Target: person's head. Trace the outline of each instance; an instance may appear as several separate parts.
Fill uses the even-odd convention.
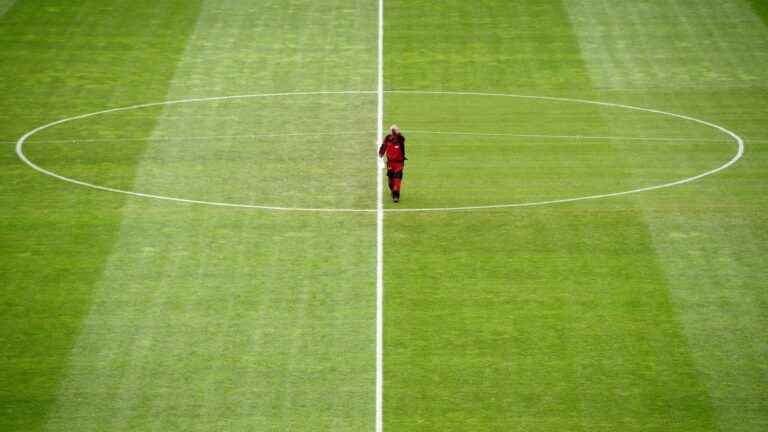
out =
[[[400,134],[400,130],[398,126],[393,124],[394,125],[390,126],[390,132],[395,135],[399,135]]]

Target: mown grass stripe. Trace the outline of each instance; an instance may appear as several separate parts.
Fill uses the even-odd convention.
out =
[[[749,158],[719,179],[651,197],[637,197],[669,289],[669,300],[682,330],[696,376],[711,407],[712,428],[723,430],[758,430],[766,423],[765,407],[758,395],[766,387],[766,380],[756,359],[764,356],[764,320],[753,306],[766,303],[762,291],[753,281],[764,279],[754,259],[755,249],[765,244],[765,239],[754,230],[761,222],[752,218],[764,204],[745,194],[757,180],[753,165],[763,163],[762,151],[758,144]],[[646,90],[641,95],[626,93],[624,101],[639,100],[703,115],[715,121],[730,121],[733,128],[751,130],[745,112],[761,109],[762,103],[738,87],[759,87],[765,76],[765,25],[755,25],[757,18],[745,2],[679,5],[669,9],[647,9],[635,4],[612,4],[608,10],[597,9],[582,3],[569,2],[576,21],[619,22],[626,20],[645,24],[629,30],[622,24],[621,38],[636,39],[632,46],[642,45],[637,53],[623,49],[625,42],[598,30],[600,25],[578,26],[583,45],[590,45],[586,58],[597,81],[607,85],[604,76],[623,83],[633,82]],[[653,52],[656,59],[686,58],[684,82],[661,75],[674,73],[675,67],[667,68],[668,62],[625,66],[641,52]],[[726,66],[714,74],[712,70],[696,72],[704,61]],[[683,169],[697,159],[692,155],[674,162],[675,169]],[[639,165],[633,168],[635,178],[647,177],[649,168]],[[706,59],[689,60],[698,55],[696,46],[705,47]],[[601,54],[621,52],[612,59],[623,63],[618,67]],[[656,90],[674,83],[673,88],[666,92]],[[705,151],[714,154],[718,147],[710,147]],[[687,49],[681,58],[680,43]],[[656,19],[648,21],[649,14],[656,14]]]
[[[80,193],[44,180],[21,165],[5,150],[0,157],[3,165],[0,199],[5,210],[0,235],[3,248],[0,270],[3,288],[0,334],[4,362],[0,372],[0,429],[33,431],[42,428],[57,395],[80,324],[91,303],[93,289],[115,240],[122,216],[119,211],[125,198]],[[96,110],[112,104],[130,104],[134,98],[155,99],[164,95],[186,36],[192,29],[196,16],[195,2],[170,2],[160,6],[150,2],[110,2],[78,1],[63,5],[57,2],[18,2],[3,18],[0,28],[3,49],[0,53],[0,105],[2,113],[0,132],[4,136],[18,135],[22,129],[59,116]],[[128,82],[145,78],[145,84],[126,93],[115,82]],[[126,152],[128,166],[120,173],[127,178],[133,176],[130,152]],[[164,55],[159,59],[147,40],[163,46]],[[134,130],[137,137],[150,132],[151,128]]]
[[[762,20],[765,25],[768,26],[768,3],[761,0],[748,0],[750,4],[755,12]]]
[[[268,214],[131,199],[125,207],[120,235],[99,284],[99,291],[72,355],[72,364],[56,410],[49,423],[49,430],[100,430],[124,427],[140,430],[363,430],[374,425],[375,345],[375,297],[372,292],[375,263],[375,220],[369,215]],[[363,87],[369,92],[375,82],[375,39],[368,39],[376,8],[368,2],[321,4],[313,1],[267,2],[245,9],[240,2],[206,1],[165,99],[246,94],[265,87],[282,91]],[[371,194],[375,161],[371,156],[370,136],[333,137],[337,146],[321,152],[329,142],[328,135],[279,137],[269,140],[151,141],[137,164],[137,175],[129,188],[139,190],[166,189],[212,196],[234,194],[251,201],[265,196],[286,201],[323,200],[374,207]],[[375,94],[327,94],[265,100],[234,100],[163,107],[155,112],[154,138],[206,131],[212,135],[257,134],[268,129],[301,132],[352,124],[375,130]],[[344,177],[326,174],[347,166]],[[115,117],[128,123],[141,117]],[[320,56],[326,50],[334,50],[334,56]]]
[[[16,1],[14,0],[0,0],[0,18],[2,18],[14,5]]]
[[[657,1],[641,3],[632,2],[600,3],[565,0],[565,4],[577,33],[580,46],[597,88],[622,90],[667,88],[673,91],[682,88],[740,88],[756,86],[765,81],[766,73],[758,64],[766,61],[768,50],[768,30],[747,2],[706,0],[694,3],[676,3],[672,5]]]
[[[389,426],[398,430],[443,430],[460,428],[478,430],[707,430],[713,427],[711,408],[692,361],[678,318],[669,300],[667,283],[642,212],[629,199],[557,207],[449,215],[396,213],[388,218],[387,250],[397,250],[397,255],[388,258],[385,282],[388,288],[386,337],[388,370],[398,370],[387,381],[385,408]],[[564,6],[481,2],[466,6],[454,2],[434,14],[428,6],[409,4],[393,8],[387,46],[395,52],[406,52],[418,40],[419,56],[400,56],[386,79],[415,90],[439,86],[460,90],[469,83],[486,85],[489,93],[512,87],[518,93],[606,100],[593,90],[592,74],[581,58],[578,41]],[[515,153],[488,139],[479,144],[476,137],[451,137],[460,143],[449,146],[439,138],[413,134],[409,140],[410,158],[403,195],[406,204],[436,197],[451,200],[468,190],[467,196],[488,197],[501,193],[497,184],[512,177],[518,190],[534,190],[544,184],[554,191],[569,184],[556,169],[591,161],[580,152],[559,152],[552,144],[541,150],[540,160],[520,146]],[[454,107],[449,100],[399,94],[388,97],[388,117],[402,126],[410,122],[416,130],[458,130],[458,125],[488,132],[522,129],[531,134],[547,134],[550,130],[592,128],[583,135],[604,135],[612,123],[628,123],[613,111],[568,114],[532,103],[518,105],[489,104],[468,96]],[[608,140],[595,149],[615,184],[630,184],[633,165],[626,160],[626,149]],[[479,180],[507,160],[510,168],[484,184]],[[426,198],[415,184],[440,184]],[[573,178],[577,182],[600,178],[598,171]],[[471,165],[475,151],[493,156]],[[438,169],[456,159],[455,170]],[[461,24],[466,17],[483,26]],[[507,71],[502,79],[492,73],[498,69]],[[551,94],[564,86],[566,94]]]

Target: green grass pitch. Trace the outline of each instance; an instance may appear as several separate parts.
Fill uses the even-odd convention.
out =
[[[383,430],[393,431],[768,431],[768,127],[768,8],[762,0],[642,1],[384,0],[384,123],[397,123],[407,137],[408,159],[400,204],[384,201]],[[22,162],[15,151],[20,136],[50,122],[121,107],[133,108],[90,116],[41,130],[24,143],[24,154],[36,165],[62,176],[98,186],[165,197],[255,206],[367,210],[376,209],[376,174],[378,4],[377,0],[161,0],[0,0],[0,407],[0,431],[375,431],[377,213],[284,211],[175,202],[97,190],[43,175]],[[720,172],[677,186],[633,194],[545,205],[439,211],[423,209],[494,206],[555,201],[665,185],[722,167],[738,153],[738,142],[718,128],[658,112],[681,114],[734,132],[744,139],[744,157]],[[150,102],[187,101],[139,108]]]

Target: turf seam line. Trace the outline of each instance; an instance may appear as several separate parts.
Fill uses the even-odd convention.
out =
[[[322,132],[290,133],[241,134],[237,135],[217,135],[195,136],[180,136],[178,137],[170,136],[135,138],[126,137],[124,138],[92,138],[80,139],[76,138],[66,139],[34,140],[34,143],[83,143],[102,142],[106,143],[117,142],[165,141],[199,141],[225,139],[241,139],[250,138],[254,139],[263,138],[288,137],[296,136],[298,137],[324,135],[325,136],[371,134],[371,131],[341,131],[339,132]],[[11,141],[7,143],[15,143],[15,141]]]
[[[339,131],[335,132],[278,133],[228,135],[188,136],[175,137],[171,136],[159,137],[131,138],[105,138],[101,139],[95,138],[78,139],[76,138],[66,139],[34,140],[34,143],[42,144],[47,143],[87,143],[102,142],[106,143],[117,142],[164,141],[199,141],[225,139],[243,139],[248,138],[257,139],[261,138],[318,136],[355,135],[361,135],[374,133],[370,131]],[[546,139],[569,139],[646,141],[693,142],[727,142],[728,138],[719,139],[688,137],[657,137],[569,135],[528,134],[451,131],[408,130],[405,132],[419,134],[454,135],[504,137]],[[5,144],[13,144],[17,141],[0,141]],[[768,140],[749,140],[753,142],[768,142]]]
[[[466,132],[413,130],[409,130],[408,133],[424,134],[447,135],[487,136],[526,138],[557,139],[612,140],[643,141],[657,141],[702,142],[715,142],[719,143],[729,141],[725,138],[719,139],[700,138],[686,137],[642,137],[620,136],[601,136],[579,135],[558,135],[536,134],[493,133],[471,132]]]

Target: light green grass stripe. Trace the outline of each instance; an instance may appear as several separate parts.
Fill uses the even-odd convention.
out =
[[[120,236],[104,272],[92,310],[84,324],[49,430],[365,430],[373,424],[374,351],[374,320],[375,221],[371,216],[291,215],[206,208],[129,199]],[[196,29],[169,91],[168,98],[251,93],[261,90],[370,89],[375,81],[375,37],[368,34],[375,21],[375,5],[367,2],[320,4],[310,1],[266,2],[250,7],[236,1],[204,3]],[[132,187],[202,195],[235,194],[244,199],[341,201],[341,205],[370,206],[373,165],[370,139],[351,138],[335,141],[300,136],[281,140],[216,140],[199,143],[150,140]],[[320,124],[332,128],[353,122],[368,130],[375,130],[375,100],[369,95],[350,99],[329,98],[190,105],[158,111],[154,138],[198,131],[223,134],[241,131],[315,131]],[[347,164],[353,166],[337,176],[328,175]]]
[[[764,86],[768,75],[760,65],[768,60],[768,30],[749,4],[741,0],[727,1],[668,2],[659,0],[631,2],[564,0],[578,38],[580,47],[596,87],[608,89],[651,88],[684,88],[745,87]]]

